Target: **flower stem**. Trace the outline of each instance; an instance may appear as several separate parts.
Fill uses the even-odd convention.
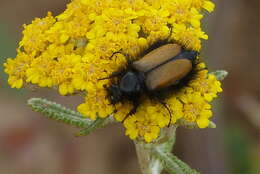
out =
[[[161,160],[157,158],[153,155],[153,151],[156,149],[161,150],[165,152],[170,153],[175,142],[175,138],[176,126],[171,126],[173,127],[163,129],[161,135],[157,141],[153,143],[148,144],[142,141],[135,141],[135,145],[138,159],[142,173],[143,174],[159,174],[162,172],[163,168]]]

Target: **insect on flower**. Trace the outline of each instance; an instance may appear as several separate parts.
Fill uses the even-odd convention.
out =
[[[171,43],[167,43],[153,49],[143,56],[142,58],[135,61],[128,61],[127,67],[123,70],[114,73],[108,77],[103,79],[117,78],[117,79],[110,87],[105,86],[108,92],[108,97],[112,104],[116,104],[120,102],[129,101],[133,102],[133,107],[127,115],[125,119],[130,115],[134,114],[141,103],[141,99],[142,95],[146,95],[153,99],[159,101],[168,111],[171,116],[171,112],[167,105],[163,100],[165,94],[172,91],[182,84],[185,80],[186,82],[193,73],[192,72],[195,66],[198,52],[194,51],[185,50],[178,44]]]

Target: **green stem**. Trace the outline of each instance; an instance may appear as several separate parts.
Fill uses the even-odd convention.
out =
[[[163,168],[161,161],[161,160],[153,156],[153,152],[155,149],[159,149],[165,152],[166,152],[170,153],[175,142],[175,137],[176,127],[174,126],[172,127],[163,129],[160,137],[156,142],[148,144],[142,141],[135,141],[135,145],[138,159],[142,173],[143,174],[159,174],[162,172]]]
[[[196,170],[192,169],[185,163],[172,154],[171,152],[176,139],[176,130],[177,126],[173,126],[171,127],[162,129],[161,135],[156,142],[150,143],[148,144],[143,141],[135,141],[135,145],[138,159],[142,173],[143,174],[160,174],[164,168],[165,169],[170,173],[168,174],[200,174]]]

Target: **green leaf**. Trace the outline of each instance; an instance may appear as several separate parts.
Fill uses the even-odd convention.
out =
[[[45,117],[58,121],[71,125],[81,128],[86,128],[95,122],[87,118],[85,118],[79,113],[64,107],[64,106],[61,105],[54,102],[49,101],[45,99],[37,98],[33,98],[28,100],[28,104],[34,111],[42,113]]]
[[[228,73],[227,71],[223,70],[218,70],[214,72],[209,73],[215,75],[216,76],[218,80],[223,80],[227,77]]]
[[[209,127],[210,128],[216,128],[217,127],[215,123],[211,121],[210,120]]]
[[[177,125],[182,126],[180,127],[184,127],[190,129],[199,129],[198,125],[196,124],[198,123],[190,122],[189,122],[184,119],[180,119],[177,121]],[[217,127],[215,123],[212,121],[210,121],[209,124],[208,128],[215,128]]]
[[[112,116],[108,117],[103,119],[102,118],[98,118],[92,123],[94,124],[92,124],[85,129],[81,130],[80,132],[75,135],[78,136],[85,136],[89,134],[99,128],[102,128],[111,123],[115,121],[114,120]]]
[[[45,99],[37,98],[33,98],[28,100],[28,104],[34,111],[42,113],[45,117],[58,121],[74,126],[81,128],[85,128],[75,135],[80,136],[87,135],[99,128],[102,128],[109,124],[114,122],[114,120],[112,116],[102,119],[103,118],[98,118],[94,121],[84,117],[79,113],[75,111],[69,109],[61,105],[54,102],[49,101]]]
[[[179,159],[171,153],[162,151],[163,150],[155,149],[154,152],[155,157],[156,157],[161,160],[162,163],[165,169],[171,174],[200,174],[200,173],[193,169],[192,169],[185,163]]]

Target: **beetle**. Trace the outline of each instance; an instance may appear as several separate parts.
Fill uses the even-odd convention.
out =
[[[134,114],[141,102],[142,95],[146,95],[152,97],[150,98],[156,99],[168,110],[171,116],[171,111],[161,97],[161,94],[166,91],[171,91],[183,82],[189,75],[193,70],[195,66],[195,61],[198,55],[198,52],[184,49],[178,44],[171,43],[167,43],[156,48],[150,51],[138,60],[129,63],[127,67],[123,70],[114,73],[110,76],[104,79],[117,78],[117,80],[108,87],[105,87],[108,93],[108,97],[112,105],[120,102],[129,101],[133,102],[133,107],[127,115],[125,119],[130,115]]]

